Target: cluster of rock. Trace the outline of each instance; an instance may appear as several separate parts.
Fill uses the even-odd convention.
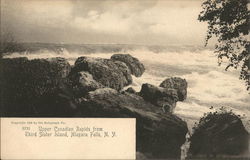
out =
[[[132,79],[131,72],[127,65],[124,63],[120,61],[114,61],[110,59],[95,58],[85,57],[79,57],[75,62],[75,64],[70,75],[77,74],[80,72],[84,71],[90,73],[96,81],[103,85],[117,90],[121,90],[122,89],[126,86],[132,83]]]
[[[185,100],[187,96],[187,83],[185,79],[174,77],[165,79],[158,87],[147,83],[142,85],[140,92],[137,92],[131,87],[124,91],[124,87],[132,84],[132,75],[139,77],[144,73],[145,69],[144,65],[137,59],[128,54],[115,54],[110,59],[83,57],[79,57],[72,66],[63,58],[38,59],[30,60],[26,58],[0,59],[1,71],[0,83],[3,95],[1,101],[1,116],[28,117],[28,116],[35,117],[39,116],[46,117],[94,117],[135,118],[137,122],[136,145],[139,157],[156,158],[179,158],[181,153],[181,145],[186,141],[185,137],[188,131],[186,122],[173,114],[176,102]]]
[[[137,150],[150,157],[162,158],[167,157],[175,158],[180,156],[180,147],[185,141],[185,136],[187,132],[187,126],[185,122],[171,113],[178,99],[178,88],[170,87],[163,88],[143,83],[142,90],[138,93],[131,88],[126,91],[122,91],[124,87],[132,84],[132,75],[139,77],[144,73],[145,69],[144,65],[137,59],[129,55],[116,54],[109,59],[83,57],[79,57],[75,62],[74,66],[70,66],[64,58],[40,59],[29,60],[25,58],[1,59],[1,87],[3,92],[2,103],[1,116],[19,116],[74,117],[128,117],[137,119]]]

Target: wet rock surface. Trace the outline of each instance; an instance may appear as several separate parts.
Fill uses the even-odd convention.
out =
[[[186,80],[178,77],[170,77],[172,78],[168,78],[163,81],[160,85],[160,87],[172,89],[176,89],[178,94],[178,97],[179,101],[184,101],[186,99],[187,95],[187,87],[188,85]]]
[[[126,65],[124,63],[120,62],[115,62],[111,60],[107,59],[97,58],[83,57],[79,57],[76,61],[71,73],[73,74],[82,71],[86,71],[92,74],[94,80],[95,80],[103,85],[117,90],[121,90],[122,89],[126,86],[132,83],[132,79],[130,71]]]
[[[168,89],[160,87],[155,86],[147,83],[145,83],[144,85],[143,83],[141,90],[139,94],[147,101],[148,101],[155,105],[159,107],[161,107],[164,112],[173,112],[173,110],[176,106],[176,102],[178,101],[178,97],[177,92],[175,89]]]
[[[113,60],[124,62],[127,65],[131,72],[131,74],[135,75],[136,77],[140,77],[144,73],[145,69],[144,65],[136,58],[131,56],[130,54],[115,54],[110,58]]]
[[[69,78],[72,86],[72,90],[74,93],[74,97],[77,98],[85,96],[89,91],[93,91],[99,88],[104,88],[104,86],[98,82],[94,80],[91,74],[87,72],[83,71],[82,71],[70,75]]]

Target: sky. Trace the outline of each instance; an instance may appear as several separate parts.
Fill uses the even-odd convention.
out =
[[[11,33],[17,41],[24,42],[68,43],[114,44],[159,44],[161,45],[176,44],[203,45],[206,33],[207,25],[197,20],[199,12],[201,11],[201,0],[52,0],[1,0],[1,33]]]

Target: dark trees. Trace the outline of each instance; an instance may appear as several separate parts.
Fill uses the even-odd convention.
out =
[[[217,53],[219,61],[219,66],[225,58],[228,60],[228,64],[226,70],[230,67],[236,68],[241,67],[240,78],[246,81],[246,85],[248,90],[250,89],[250,44],[249,39],[250,39],[249,35],[250,25],[249,19],[250,17],[250,13],[248,9],[248,0],[205,0],[202,6],[203,9],[198,18],[199,21],[206,21],[208,24],[208,28],[206,40],[206,46],[209,39],[214,35],[218,41],[215,47],[215,53]]]

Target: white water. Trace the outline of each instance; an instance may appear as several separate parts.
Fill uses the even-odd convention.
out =
[[[239,80],[239,72],[234,70],[224,71],[225,66],[218,67],[217,63],[217,59],[211,50],[198,50],[190,51],[186,50],[178,51],[164,51],[156,53],[148,50],[149,49],[138,49],[136,50],[126,51],[121,53],[128,53],[137,58],[146,66],[146,70],[142,77],[137,78],[133,76],[133,83],[131,86],[138,91],[143,83],[150,83],[158,86],[165,78],[175,76],[185,78],[188,82],[188,94],[187,99],[183,102],[178,102],[175,111],[175,113],[187,121],[191,129],[193,123],[199,119],[204,113],[211,111],[210,107],[213,106],[214,109],[220,108],[221,106],[225,106],[231,109],[238,114],[242,115],[246,115],[246,119],[244,122],[249,132],[250,127],[245,121],[250,119],[250,95],[247,91],[243,81]],[[61,57],[65,57],[72,65],[77,57],[84,56],[110,58],[114,53],[110,54],[104,53],[83,53],[73,52],[69,53],[65,48],[62,53],[57,53],[47,50],[42,50],[30,53],[14,53],[6,57],[16,57],[25,56],[31,59],[38,58]]]

